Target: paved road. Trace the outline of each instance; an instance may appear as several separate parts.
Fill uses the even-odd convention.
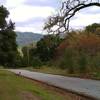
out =
[[[56,75],[47,74],[35,72],[33,72],[25,70],[10,69],[9,71],[13,72],[17,74],[20,72],[21,72],[21,75],[26,77],[41,81],[47,83],[47,84],[59,87],[65,89],[75,92],[89,96],[96,98],[96,100],[100,100],[100,81],[86,79],[74,78],[67,77]]]

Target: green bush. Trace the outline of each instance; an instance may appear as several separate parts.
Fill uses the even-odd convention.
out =
[[[78,65],[77,63],[79,70],[79,72],[82,73],[86,73],[88,69],[87,70],[88,64],[88,56],[86,54],[82,53],[83,54],[80,54],[78,58],[79,58],[78,61]]]
[[[31,62],[31,66],[37,68],[41,67],[43,65],[42,61],[38,58],[33,58]]]
[[[75,66],[76,62],[74,58],[76,54],[76,52],[70,48],[66,49],[64,54],[62,58],[61,59],[60,63],[59,64],[60,68],[65,69],[67,69],[69,73],[74,73]]]

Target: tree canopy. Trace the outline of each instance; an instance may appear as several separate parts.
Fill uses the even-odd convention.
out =
[[[7,16],[8,18],[9,13],[7,9],[3,6],[0,6],[0,65],[7,66],[14,66],[17,52],[16,36],[16,33],[14,31],[14,23],[10,20],[8,23],[6,20]]]
[[[39,57],[41,60],[42,61],[47,61],[51,60],[54,56],[55,51],[58,46],[62,40],[59,36],[60,35],[48,35],[44,36],[41,40],[37,42],[37,53]]]
[[[100,34],[99,30],[100,32],[99,28],[100,30],[100,24],[98,23],[94,23],[91,25],[86,26],[85,30],[89,32],[98,34],[98,31]]]

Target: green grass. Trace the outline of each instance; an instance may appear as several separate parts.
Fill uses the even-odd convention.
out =
[[[22,77],[17,76],[14,74],[10,72],[4,70],[0,70],[0,100],[73,100],[70,95],[66,95],[65,93],[65,97],[63,94],[51,89],[45,88],[44,87],[44,86],[38,84],[34,81],[27,79],[26,79]]]
[[[100,72],[95,72],[93,75],[93,77],[100,80]]]
[[[36,68],[32,67],[28,67],[22,68],[20,69],[24,69],[32,71],[40,72],[45,73],[58,75],[62,75],[66,76],[67,72],[67,70],[65,70],[55,67],[51,67],[43,66],[39,68],[38,67]]]

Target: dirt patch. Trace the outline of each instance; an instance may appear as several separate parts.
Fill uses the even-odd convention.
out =
[[[24,91],[22,92],[21,93],[22,100],[40,100],[42,99],[32,94],[31,92]]]

